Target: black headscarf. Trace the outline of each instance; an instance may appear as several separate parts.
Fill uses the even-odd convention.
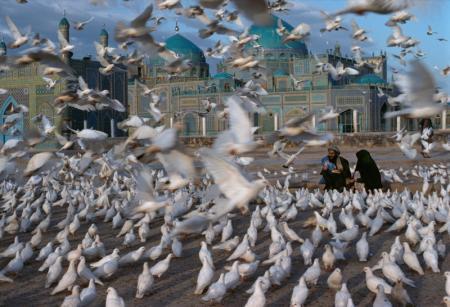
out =
[[[377,166],[375,162],[372,158],[370,154],[367,150],[361,150],[356,153],[357,158],[358,158],[356,167],[355,171],[359,171],[361,176],[361,180],[364,184],[366,189],[371,190],[375,189],[382,188],[381,179],[381,175]]]
[[[422,119],[419,123],[419,125],[421,133],[422,133],[424,128],[426,128],[425,125],[425,123],[428,123],[428,126],[427,127],[433,128],[432,122],[431,119],[427,118]]]

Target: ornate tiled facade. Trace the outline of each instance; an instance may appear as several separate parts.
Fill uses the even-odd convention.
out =
[[[277,20],[275,16],[273,24],[265,27],[255,26],[250,27],[250,34],[260,35],[257,43],[261,48],[255,48],[250,45],[246,47],[247,51],[257,58],[266,71],[267,80],[261,83],[270,95],[262,97],[262,101],[267,110],[266,114],[253,115],[254,125],[260,126],[259,133],[269,132],[289,119],[312,112],[317,112],[327,106],[332,106],[342,113],[341,117],[317,128],[340,132],[393,130],[394,125],[393,121],[384,121],[381,126],[380,121],[383,105],[386,105],[386,98],[377,97],[377,86],[383,88],[387,93],[392,93],[392,88],[386,80],[386,54],[377,55],[383,60],[383,70],[377,74],[367,67],[360,68],[360,75],[338,81],[331,80],[327,74],[314,74],[316,61],[303,42],[292,42],[285,44],[276,32]],[[205,56],[201,50],[181,34],[177,33],[167,39],[167,47],[179,55],[192,60],[194,67],[183,75],[168,81],[161,69],[162,62],[160,58],[151,59],[142,70],[141,80],[150,88],[154,88],[166,98],[166,104],[159,106],[165,115],[165,124],[170,125],[176,112],[202,111],[201,100],[208,98],[214,102],[222,102],[237,88],[243,85],[251,76],[251,71],[240,71],[229,67],[225,61],[219,64],[217,68],[218,73],[211,77],[206,77],[198,71],[205,71]],[[214,135],[227,127],[227,122],[218,118],[213,114],[207,115],[205,119],[200,118],[195,112],[184,117],[184,135]],[[142,96],[136,79],[129,82],[130,113],[150,117],[145,111],[148,105],[148,98]],[[335,49],[318,56],[322,62],[335,65],[339,60],[346,66],[354,66],[354,60],[341,55],[340,46],[336,45]],[[308,80],[302,90],[295,89],[290,74],[299,79]],[[284,26],[289,30],[292,26],[283,21]],[[384,112],[390,109],[385,107]]]
[[[29,113],[24,114],[23,121],[16,125],[19,130],[26,132],[30,126],[30,119],[40,113],[44,114],[57,126],[60,131],[65,132],[63,123],[80,130],[86,127],[93,128],[111,134],[112,124],[114,128],[114,136],[120,136],[126,134],[117,128],[117,123],[126,118],[127,114],[117,112],[109,110],[94,112],[84,112],[70,108],[58,115],[53,107],[53,101],[65,88],[65,80],[60,80],[53,89],[48,89],[42,77],[40,64],[33,64],[25,67],[0,72],[0,87],[9,91],[4,95],[0,95],[0,110],[7,110],[10,104],[23,104],[29,108]],[[61,55],[62,59],[72,67],[76,74],[83,77],[90,88],[101,90],[109,90],[111,97],[117,99],[127,106],[128,90],[128,77],[125,71],[115,71],[111,76],[104,76],[99,73],[100,64],[89,57],[81,59],[73,59],[71,53]],[[70,39],[69,32],[70,26],[68,20],[64,17],[59,23],[58,28],[69,42]],[[100,43],[106,46],[108,42],[108,33],[102,28],[99,38]],[[0,142],[3,142],[12,136],[5,133],[0,136]],[[0,52],[7,52],[5,44],[0,44]],[[2,124],[5,116],[1,112],[0,117],[0,124]]]

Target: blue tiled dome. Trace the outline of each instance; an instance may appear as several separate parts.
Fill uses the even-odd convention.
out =
[[[100,33],[101,38],[103,36],[108,37],[109,35],[107,31],[105,31],[107,30],[103,28]]]
[[[356,80],[356,83],[361,84],[386,84],[387,82],[383,79],[377,75],[373,74],[367,74],[360,77]]]
[[[202,50],[192,42],[183,36],[178,33],[168,38],[165,42],[167,48],[172,51],[183,57],[187,58],[191,60],[195,63],[202,63],[206,62],[204,54]]]
[[[63,17],[59,23],[59,27],[61,28],[62,27],[70,27],[69,21],[68,21],[66,17]]]
[[[301,54],[305,55],[309,54],[306,45],[301,41],[292,41],[287,43],[283,43],[283,38],[277,33],[278,23],[278,17],[272,15],[272,20],[271,24],[263,26],[256,25],[252,25],[249,30],[250,34],[260,35],[258,42],[265,50],[294,50]],[[292,26],[283,20],[282,21],[283,26],[289,31],[293,31],[293,26]]]

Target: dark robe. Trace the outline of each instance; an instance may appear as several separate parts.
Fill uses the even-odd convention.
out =
[[[355,171],[359,172],[361,177],[359,181],[362,182],[367,190],[372,190],[382,188],[381,175],[377,166],[375,162],[372,158],[367,150],[361,150],[356,153],[357,158],[358,158],[356,167]]]
[[[338,156],[335,161],[331,161],[337,165],[337,169],[341,172],[335,173],[329,170],[322,170],[321,173],[325,181],[325,190],[331,190],[335,189],[341,192],[343,191],[344,187],[348,186],[348,182],[351,178],[351,173],[348,160]]]

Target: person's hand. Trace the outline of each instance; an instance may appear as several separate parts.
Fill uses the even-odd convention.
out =
[[[331,171],[333,172],[332,173],[336,174],[340,174],[341,172],[339,170],[335,169]]]
[[[328,169],[327,164],[323,164],[322,169],[324,171],[326,171]]]

